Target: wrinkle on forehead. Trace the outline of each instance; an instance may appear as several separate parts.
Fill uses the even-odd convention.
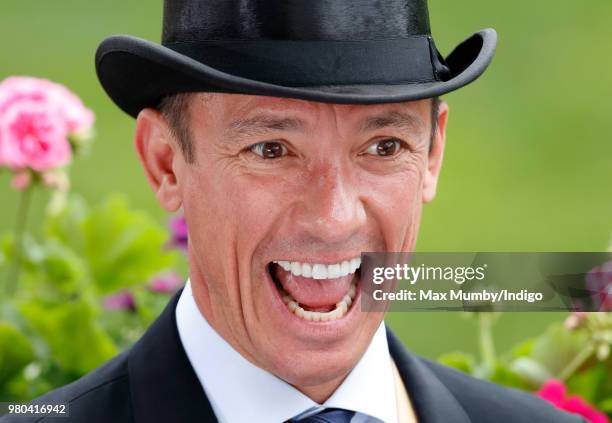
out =
[[[368,105],[355,105],[324,103],[295,99],[237,94],[213,93],[198,93],[198,110],[207,116],[223,126],[225,135],[258,135],[271,130],[295,132],[304,132],[312,128],[330,110],[329,118],[338,132],[350,128],[362,132],[369,132],[390,127],[414,135],[420,135],[428,132],[423,113],[428,116],[430,104],[425,100],[409,102]],[[427,107],[422,106],[427,102]]]
[[[270,131],[280,131],[295,132],[304,131],[306,124],[303,120],[289,117],[275,117],[263,114],[236,120],[230,123],[229,127],[225,128],[225,137],[244,136],[255,136],[267,133]]]
[[[419,133],[425,131],[425,125],[422,119],[416,114],[407,112],[404,110],[391,110],[367,117],[363,122],[361,129],[362,132],[366,132],[373,131],[387,127],[392,127],[411,133],[415,132]]]

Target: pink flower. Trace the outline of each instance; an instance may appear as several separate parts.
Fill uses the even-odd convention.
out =
[[[68,132],[71,134],[81,134],[89,131],[94,123],[95,117],[92,111],[84,106],[80,98],[70,91],[65,86],[48,81],[49,85],[49,96],[52,102],[56,102],[59,106],[68,126]]]
[[[38,171],[42,171],[66,165],[71,159],[71,148],[67,138],[66,125],[62,118],[57,112],[36,101],[24,100],[15,103],[3,113],[0,113],[0,163],[15,169],[28,167]]]
[[[581,415],[589,421],[593,423],[609,423],[609,419],[605,414],[600,412],[577,395],[567,395],[567,390],[564,384],[560,380],[551,379],[546,382],[537,393],[540,397],[550,402],[559,408],[569,412]]]
[[[150,291],[167,294],[171,294],[181,287],[183,282],[180,276],[175,272],[170,272],[161,274],[152,279],[148,287]]]
[[[127,291],[121,291],[121,292],[105,297],[104,302],[104,308],[108,310],[120,310],[135,311],[136,307],[133,295]]]
[[[17,76],[6,78],[0,85],[0,115],[14,104],[24,100],[31,100],[44,103],[50,107],[57,109],[66,123],[67,127],[67,132],[71,134],[88,131],[93,124],[95,118],[93,112],[85,107],[80,99],[73,93],[64,86],[45,79],[30,77]]]
[[[65,87],[47,80],[29,77],[9,77],[0,83],[0,166],[7,166],[14,169],[29,168],[38,171],[44,171],[66,165],[71,160],[72,150],[68,138],[73,136],[77,139],[90,131],[94,120],[94,114],[83,105],[80,99]]]

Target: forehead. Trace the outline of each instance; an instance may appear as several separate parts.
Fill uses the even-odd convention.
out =
[[[285,98],[236,94],[214,93],[197,93],[190,98],[191,120],[202,120],[226,127],[233,127],[247,123],[251,120],[265,119],[266,116],[284,118],[290,123],[294,121],[293,129],[299,129],[300,124],[306,125],[315,123],[323,117],[333,117],[338,125],[350,127],[361,130],[375,129],[388,124],[418,131],[424,130],[430,119],[431,105],[430,99],[407,102],[366,105],[335,104]]]

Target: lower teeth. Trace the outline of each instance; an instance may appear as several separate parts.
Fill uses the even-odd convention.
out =
[[[353,280],[347,294],[337,303],[333,310],[326,312],[309,311],[300,306],[288,293],[283,290],[282,295],[283,301],[289,309],[292,312],[297,316],[305,320],[314,321],[329,321],[338,319],[344,316],[350,307],[356,295],[356,282]]]

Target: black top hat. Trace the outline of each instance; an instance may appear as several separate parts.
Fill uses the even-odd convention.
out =
[[[112,36],[102,42],[96,53],[96,67],[99,79],[109,95],[122,110],[135,117],[144,107],[155,107],[164,96],[178,92],[200,91],[238,93],[294,98],[333,103],[365,104],[398,102],[437,96],[459,88],[473,81],[482,74],[492,59],[496,44],[496,32],[492,29],[481,30],[460,43],[445,60],[436,48],[431,34],[426,0],[165,0],[162,45],[127,35]]]

